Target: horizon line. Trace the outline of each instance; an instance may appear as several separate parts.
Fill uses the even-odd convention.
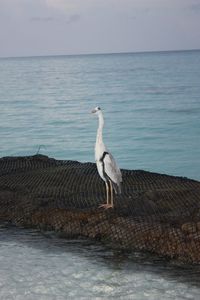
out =
[[[177,49],[171,50],[173,49],[167,50],[153,50],[135,51],[131,51],[113,52],[105,52],[97,53],[99,52],[93,53],[84,53],[66,54],[50,54],[32,55],[28,55],[10,56],[0,56],[0,59],[19,58],[32,58],[47,57],[74,56],[79,56],[106,55],[128,54],[138,54],[153,53],[157,53],[176,52],[185,52],[200,51],[200,48],[195,48],[193,49]]]

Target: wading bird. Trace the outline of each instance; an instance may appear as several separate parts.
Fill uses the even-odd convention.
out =
[[[106,186],[106,204],[103,204],[99,206],[102,207],[106,209],[111,208],[113,208],[114,204],[113,203],[113,188],[116,194],[121,193],[121,187],[122,177],[121,172],[114,159],[112,155],[108,150],[105,145],[103,141],[102,132],[104,124],[104,120],[102,112],[100,108],[101,107],[97,107],[91,112],[97,115],[99,119],[99,126],[97,132],[95,148],[95,158],[98,172],[100,176],[104,181]]]

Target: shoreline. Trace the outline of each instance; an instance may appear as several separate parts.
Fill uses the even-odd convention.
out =
[[[200,263],[200,182],[184,178],[137,170],[122,170],[123,178],[123,191],[121,196],[114,199],[115,208],[107,210],[97,208],[104,198],[104,184],[97,174],[95,163],[80,163],[76,161],[67,161],[57,160],[41,155],[23,157],[5,157],[0,159],[0,221],[9,222],[17,226],[38,228],[44,230],[52,230],[61,234],[67,238],[83,237],[100,241],[114,248],[136,251],[145,251],[166,257],[177,259],[186,263]]]

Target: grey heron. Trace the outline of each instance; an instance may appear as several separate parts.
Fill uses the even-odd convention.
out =
[[[99,206],[106,209],[111,208],[115,207],[114,206],[113,201],[113,188],[116,194],[121,193],[121,189],[122,175],[120,170],[116,163],[114,158],[110,152],[108,150],[103,141],[102,130],[103,132],[104,120],[102,111],[99,106],[95,108],[91,112],[97,115],[99,120],[99,124],[97,132],[95,148],[95,159],[97,167],[98,172],[100,176],[104,181],[106,186],[106,204],[103,204]]]

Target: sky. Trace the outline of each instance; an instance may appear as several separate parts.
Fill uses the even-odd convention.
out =
[[[200,49],[200,0],[0,0],[0,57],[50,55],[80,54],[95,53],[106,53],[129,52],[175,50],[196,49]]]

